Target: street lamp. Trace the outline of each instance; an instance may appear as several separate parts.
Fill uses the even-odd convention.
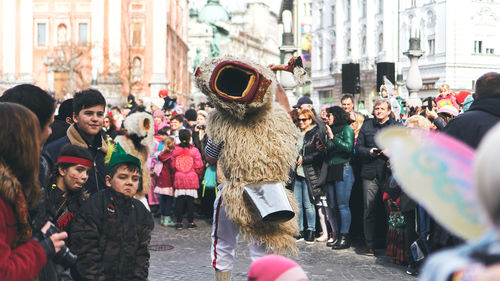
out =
[[[403,54],[407,56],[410,60],[410,66],[407,77],[406,82],[406,86],[410,93],[409,97],[407,101],[408,106],[416,107],[423,105],[419,97],[418,92],[422,87],[422,80],[419,69],[418,65],[418,61],[420,57],[424,54],[420,47],[420,33],[418,30],[414,30],[410,35],[409,44],[410,42],[409,50]]]

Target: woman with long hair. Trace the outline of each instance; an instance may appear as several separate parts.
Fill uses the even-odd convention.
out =
[[[327,128],[327,134],[329,139],[327,143],[327,161],[329,168],[327,182],[329,198],[329,205],[335,214],[335,221],[337,233],[337,240],[332,244],[332,249],[344,249],[350,247],[349,231],[351,220],[351,214],[349,204],[354,178],[353,171],[350,162],[353,155],[354,147],[354,132],[349,124],[353,122],[350,115],[339,106],[334,106],[327,109],[329,120],[329,125]]]
[[[313,112],[309,110],[304,110],[299,113],[298,122],[300,131],[297,143],[297,148],[299,155],[296,172],[296,179],[294,187],[294,193],[299,209],[298,220],[301,233],[296,240],[306,239],[306,243],[314,243],[314,238],[316,215],[315,208],[313,204],[316,200],[319,200],[322,193],[320,182],[320,175],[323,158],[323,153],[318,148],[318,143],[323,142],[318,124]],[[307,221],[307,225],[303,225],[303,212],[305,212]]]
[[[41,195],[41,189],[37,178],[38,174],[40,157],[40,127],[36,116],[25,107],[17,104],[7,103],[0,103],[0,123],[3,127],[0,131],[0,230],[0,276],[4,276],[2,280],[32,280],[52,256],[59,251],[64,244],[63,240],[68,236],[65,232],[54,234],[47,238],[33,239],[32,234],[34,230],[30,226],[28,218],[28,212],[38,205]],[[51,226],[47,223],[42,229],[43,234]]]

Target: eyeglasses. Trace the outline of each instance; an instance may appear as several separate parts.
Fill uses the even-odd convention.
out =
[[[170,117],[172,115],[170,114],[165,114],[165,117]]]
[[[304,122],[310,119],[308,118],[298,118],[298,120],[297,118],[298,122]]]

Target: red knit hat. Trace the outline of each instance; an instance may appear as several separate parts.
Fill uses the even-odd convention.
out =
[[[267,255],[256,260],[251,264],[248,274],[248,278],[247,281],[299,281],[308,280],[307,276],[302,268],[294,261],[288,258],[281,256],[272,254],[274,255]]]
[[[464,91],[460,91],[457,95],[456,93],[456,99],[457,103],[462,104],[463,104],[463,101],[464,103],[466,97],[471,94],[469,91],[468,91],[462,90]]]

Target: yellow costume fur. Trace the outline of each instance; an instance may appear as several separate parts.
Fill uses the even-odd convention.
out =
[[[227,179],[222,192],[222,199],[225,203],[225,209],[228,216],[239,228],[242,235],[249,241],[253,239],[266,244],[268,250],[272,249],[277,252],[296,251],[296,244],[293,235],[298,235],[297,214],[297,207],[293,194],[287,190],[286,193],[296,215],[292,220],[280,223],[262,221],[257,211],[243,194],[244,187],[250,184],[262,182],[281,182],[284,186],[289,178],[289,170],[295,167],[297,158],[295,133],[296,129],[285,110],[278,104],[274,102],[277,81],[274,73],[269,69],[249,60],[228,56],[204,60],[195,74],[195,79],[198,87],[208,98],[212,102],[216,109],[209,113],[207,124],[207,133],[214,143],[224,143],[223,147],[219,157],[219,162]],[[210,88],[210,80],[216,66],[223,61],[236,61],[250,66],[257,70],[266,84],[261,88],[265,89],[252,100],[244,103],[223,99]]]

